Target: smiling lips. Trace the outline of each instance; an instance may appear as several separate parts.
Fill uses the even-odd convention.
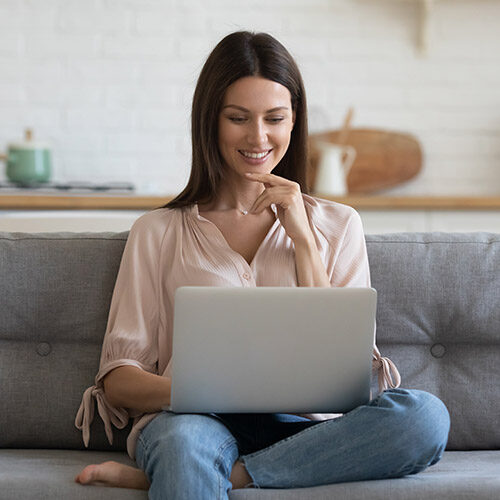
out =
[[[246,160],[250,160],[253,163],[260,163],[266,159],[272,150],[273,149],[271,149],[260,152],[253,152],[241,150],[239,150],[239,152]]]

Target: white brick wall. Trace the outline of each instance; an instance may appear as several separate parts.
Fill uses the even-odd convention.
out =
[[[339,126],[348,107],[355,106],[354,127],[377,127],[413,133],[421,140],[426,161],[420,176],[388,194],[499,194],[500,184],[500,0],[436,0],[429,28],[429,55],[422,58],[417,49],[419,9],[416,0],[0,0],[0,152],[10,143],[22,137],[24,127],[33,127],[37,138],[49,141],[53,146],[54,180],[130,181],[140,189],[174,194],[184,187],[190,164],[189,120],[191,100],[197,76],[209,51],[225,34],[238,29],[268,31],[282,41],[296,58],[303,73],[308,95],[312,131]],[[0,179],[4,178],[4,168],[0,167]]]

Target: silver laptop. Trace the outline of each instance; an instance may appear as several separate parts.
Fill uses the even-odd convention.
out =
[[[172,382],[171,403],[166,409],[181,413],[344,413],[369,401],[377,293],[373,288],[243,287],[193,287],[179,287],[175,292],[172,368]]]

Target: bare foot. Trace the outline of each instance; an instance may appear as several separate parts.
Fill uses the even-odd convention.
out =
[[[137,489],[144,490],[149,490],[150,484],[144,472],[140,469],[112,461],[108,461],[101,464],[94,464],[86,466],[75,478],[75,482],[85,485],[96,485]],[[236,461],[231,472],[230,479],[233,489],[243,488],[253,482],[242,462]]]
[[[85,485],[95,485],[119,487],[145,490],[149,490],[150,484],[146,476],[142,470],[113,461],[109,461],[97,465],[95,464],[87,466],[75,477],[75,482]]]
[[[236,461],[233,466],[230,477],[230,481],[232,484],[233,489],[243,488],[247,485],[253,482],[245,467],[243,463],[239,461]]]

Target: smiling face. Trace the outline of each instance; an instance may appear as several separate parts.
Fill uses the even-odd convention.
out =
[[[288,148],[295,118],[291,103],[291,94],[286,87],[276,82],[261,77],[252,76],[239,79],[228,87],[225,93],[219,117],[218,140],[218,147],[227,168],[241,176],[246,172],[270,173],[283,157]]]

